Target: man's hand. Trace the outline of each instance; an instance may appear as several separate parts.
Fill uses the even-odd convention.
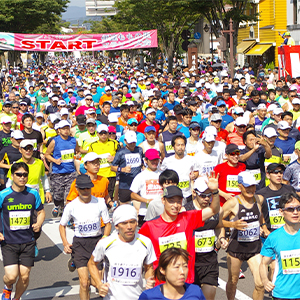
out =
[[[149,289],[154,288],[155,282],[155,280],[153,276],[152,276],[148,278],[146,282],[146,289]]]
[[[54,162],[58,165],[60,165],[62,162],[61,158],[57,159],[56,158]]]
[[[46,200],[47,204],[48,203],[52,202],[52,196],[50,192],[46,192],[45,196]]]
[[[64,252],[67,254],[71,254],[72,252],[72,248],[71,250],[72,244],[67,243],[67,244],[64,245]]]
[[[114,159],[114,156],[109,155],[107,158],[107,161],[110,163],[112,163]]]
[[[222,197],[224,197],[226,201],[228,201],[236,196],[234,195],[236,194],[228,193],[224,193],[224,196]]]
[[[2,233],[0,233],[0,241],[3,241],[5,239]]]
[[[264,287],[267,292],[271,292],[275,287],[275,286],[271,281],[267,280],[266,282],[263,282]]]
[[[125,168],[124,166],[124,171],[122,172],[127,173],[131,173],[131,166],[126,166]]]
[[[238,230],[245,231],[248,226],[247,222],[246,222],[241,219],[238,220],[233,222],[233,227]]]
[[[32,225],[33,231],[35,232],[39,232],[41,228],[41,226],[37,223],[33,224]]]
[[[102,284],[102,285],[98,287],[99,293],[99,294],[101,297],[105,297],[108,293],[109,287],[110,286],[109,283],[106,283]]]
[[[212,191],[214,191],[218,190],[218,184],[219,174],[216,176],[215,172],[213,171],[207,176],[208,178],[207,184],[208,188]]]

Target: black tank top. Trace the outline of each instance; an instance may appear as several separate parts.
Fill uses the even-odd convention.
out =
[[[211,265],[217,263],[217,253],[214,251],[216,239],[214,230],[217,226],[219,222],[219,213],[209,218],[211,219],[206,220],[204,226],[198,228],[194,230],[195,244],[195,250],[196,254],[195,259],[195,264],[200,265],[206,266],[207,265]],[[187,203],[184,207],[185,207],[186,211],[193,210],[197,209],[192,201]]]
[[[239,203],[239,207],[237,215],[234,217],[233,221],[242,219],[249,224],[245,231],[234,229],[232,232],[229,244],[227,251],[230,251],[236,253],[259,253],[261,249],[260,232],[260,213],[255,196],[254,197],[254,202],[253,207],[249,209],[245,207],[242,203],[240,196],[236,196]]]
[[[162,139],[164,146],[165,153],[165,157],[168,157],[174,155],[175,153],[174,149],[171,144],[173,136],[181,136],[182,134],[181,132],[177,131],[175,133],[171,133],[171,132],[167,130],[167,131],[162,132]]]

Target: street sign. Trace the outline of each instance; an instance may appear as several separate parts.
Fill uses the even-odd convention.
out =
[[[194,33],[194,38],[196,39],[200,39],[201,37],[201,33],[197,32]]]

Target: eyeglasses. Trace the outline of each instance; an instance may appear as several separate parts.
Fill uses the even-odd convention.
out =
[[[207,198],[211,198],[212,194],[213,193],[206,193],[208,194],[198,192],[197,190],[196,192],[200,197],[204,199]]]
[[[283,208],[282,211],[286,211],[287,212],[292,213],[296,210],[298,212],[300,212],[300,206],[294,206],[296,207],[291,207]]]
[[[26,151],[33,151],[33,147],[28,145],[28,146],[21,148],[24,149]]]
[[[243,106],[247,106],[246,102],[245,104],[240,104],[238,105],[242,107]]]
[[[275,174],[282,174],[285,172],[282,170],[275,170],[268,173]]]
[[[233,152],[228,155],[233,156],[239,155],[238,156],[240,155],[240,151],[236,151],[234,152]]]
[[[17,172],[13,174],[17,175],[16,176],[21,178],[22,177],[27,178],[28,177],[28,173],[27,172],[19,173],[21,172]]]

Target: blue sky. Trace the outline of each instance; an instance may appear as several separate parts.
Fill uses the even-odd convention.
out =
[[[84,7],[85,5],[85,0],[71,0],[69,4],[69,6],[77,6]]]

